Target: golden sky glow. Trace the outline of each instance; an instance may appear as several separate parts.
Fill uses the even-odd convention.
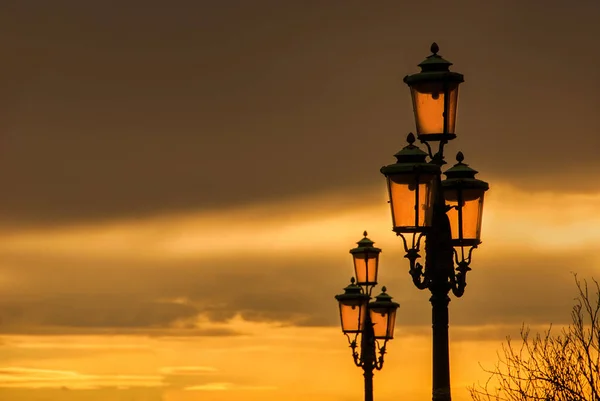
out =
[[[182,326],[175,321],[168,327],[123,330],[106,337],[100,329],[83,336],[65,334],[36,336],[16,334],[3,336],[1,355],[6,362],[0,370],[0,393],[5,392],[16,400],[25,400],[32,390],[68,388],[72,391],[101,392],[111,388],[132,395],[141,388],[159,399],[176,401],[197,399],[193,394],[203,392],[202,399],[229,400],[242,396],[246,399],[352,399],[361,389],[361,372],[353,366],[347,344],[338,327],[287,327],[279,324],[247,321],[238,316],[223,322],[212,322],[200,316]],[[378,399],[390,400],[396,397],[398,377],[403,377],[403,395],[414,397],[427,397],[430,384],[430,339],[427,325],[408,323],[407,313],[418,306],[426,311],[426,297],[413,298],[417,290],[394,281],[408,281],[405,263],[399,251],[400,243],[389,230],[389,211],[385,202],[366,201],[357,207],[335,210],[337,194],[294,203],[237,209],[206,215],[201,213],[89,225],[4,233],[0,237],[0,253],[10,255],[13,265],[5,268],[3,289],[21,285],[18,278],[11,279],[10,271],[28,270],[28,255],[91,260],[107,255],[110,262],[126,261],[143,278],[144,263],[152,259],[170,261],[182,259],[194,261],[201,271],[234,255],[240,266],[248,255],[283,258],[315,252],[325,258],[338,256],[341,263],[336,269],[336,291],[341,290],[351,272],[351,260],[347,252],[365,228],[384,251],[382,258],[382,276],[401,305],[397,321],[397,337],[390,345],[385,368],[375,376]],[[481,280],[489,273],[486,261],[493,259],[510,247],[516,252],[532,253],[584,247],[600,240],[600,231],[586,227],[599,227],[600,217],[590,219],[590,211],[600,207],[600,194],[525,193],[502,183],[496,183],[486,202],[483,235],[485,246],[476,251],[473,280]],[[474,320],[470,323],[451,326],[452,348],[452,378],[456,400],[466,400],[466,386],[485,378],[477,362],[492,364],[502,336],[518,333],[519,322],[492,325]],[[200,329],[231,330],[240,334],[229,336],[193,336]],[[473,304],[474,298],[468,297],[451,302],[451,313]],[[571,220],[548,218],[548,211],[557,208]],[[546,272],[557,277],[569,288],[569,272]],[[336,307],[332,292],[329,305],[322,306],[336,320]],[[184,297],[165,300],[173,303],[186,304],[192,301]],[[237,228],[233,233],[226,229],[234,220]],[[527,242],[522,231],[510,232],[516,227],[518,231],[528,227]],[[312,213],[315,204],[323,205],[322,210]],[[277,224],[284,216],[289,216],[284,224]],[[45,268],[52,269],[52,262],[46,262]],[[600,262],[592,268],[597,272]]]
[[[321,248],[348,247],[362,229],[367,229],[379,244],[396,247],[398,241],[389,235],[390,214],[382,192],[378,202],[363,201],[360,207],[343,209],[335,206],[345,194],[324,195],[300,202],[287,202],[207,213],[194,213],[153,218],[110,222],[94,225],[71,226],[0,233],[0,250],[17,253],[26,252],[45,253],[49,255],[106,256],[118,258],[151,259],[162,258],[170,260],[176,258],[205,259],[227,254],[235,254],[241,257],[245,254],[304,252],[311,244],[319,244]],[[486,248],[511,246],[532,249],[546,249],[586,247],[600,241],[600,216],[596,212],[600,207],[600,194],[582,193],[525,192],[503,183],[495,183],[494,190],[486,195],[484,224]]]

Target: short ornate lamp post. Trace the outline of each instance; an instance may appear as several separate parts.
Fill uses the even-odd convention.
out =
[[[382,293],[376,296],[374,301],[371,301],[371,293],[377,282],[379,256],[381,249],[373,247],[374,243],[366,237],[368,232],[364,231],[364,238],[357,242],[358,246],[350,251],[353,257],[356,280],[353,276],[350,284],[344,289],[344,293],[335,296],[339,304],[342,331],[348,338],[355,364],[364,370],[364,381],[365,401],[373,401],[373,370],[382,370],[387,341],[393,339],[396,311],[399,306],[386,292],[386,288],[382,287]],[[360,354],[356,349],[360,335]]]
[[[450,63],[437,54],[439,49],[435,42],[431,47],[432,54],[419,65],[422,71],[404,78],[411,91],[418,139],[428,148],[426,153],[414,145],[415,138],[412,133],[407,136],[408,145],[395,155],[397,162],[381,169],[387,180],[394,232],[402,238],[410,268],[409,272],[416,287],[420,289],[429,289],[431,293],[433,337],[433,401],[451,401],[448,332],[448,307],[450,290],[457,298],[463,295],[466,284],[466,275],[470,268],[472,251],[481,243],[480,238],[484,195],[489,187],[487,183],[474,177],[478,173],[463,162],[464,156],[460,151],[456,158],[458,163],[445,171],[446,179],[442,180],[441,169],[444,164],[444,145],[456,137],[455,131],[459,84],[463,82],[463,75],[449,71]],[[420,242],[425,236],[425,267],[416,261],[420,258]],[[437,152],[433,155],[431,145],[438,143]]]

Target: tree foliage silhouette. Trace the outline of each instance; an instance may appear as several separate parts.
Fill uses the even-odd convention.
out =
[[[578,291],[576,302],[571,312],[571,323],[556,333],[552,331],[552,325],[545,333],[532,335],[529,328],[522,326],[520,336],[520,345],[514,345],[509,336],[498,355],[498,360],[492,369],[483,369],[491,375],[485,384],[472,386],[469,390],[473,401],[600,401],[600,284],[593,278],[595,289],[588,290],[588,281],[580,282],[575,274],[575,281]]]

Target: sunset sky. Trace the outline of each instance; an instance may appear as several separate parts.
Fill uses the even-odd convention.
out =
[[[458,150],[491,188],[486,196],[481,247],[475,252],[465,296],[450,303],[451,375],[454,401],[468,400],[467,386],[487,377],[479,365],[490,367],[506,335],[517,335],[522,323],[538,328],[567,323],[576,292],[572,272],[583,278],[600,277],[600,55],[600,2],[596,0],[411,1],[297,0],[145,1],[123,0],[3,0],[0,5],[0,298],[0,400],[21,401],[349,401],[362,399],[362,371],[354,366],[346,339],[341,333],[334,295],[340,293],[353,273],[349,252],[365,229],[382,250],[380,282],[401,306],[384,368],[374,376],[375,398],[379,401],[431,399],[431,331],[429,294],[413,287],[400,240],[393,234],[381,166],[391,163],[415,127],[409,92],[401,78],[416,71],[435,40],[443,57],[454,63],[452,69],[465,75],[459,98],[456,139],[446,147],[449,162]]]

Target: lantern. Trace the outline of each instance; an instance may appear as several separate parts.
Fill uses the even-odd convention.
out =
[[[459,85],[464,81],[463,75],[449,70],[452,63],[438,55],[439,48],[435,42],[431,47],[432,54],[419,64],[421,72],[404,77],[404,81],[410,88],[415,117],[417,134],[418,139],[424,141],[446,141],[456,137],[455,132]]]
[[[364,238],[357,242],[358,247],[351,249],[350,252],[353,257],[356,279],[358,285],[363,286],[373,286],[377,284],[378,268],[378,259],[381,249],[374,247],[373,248],[374,242],[367,238],[367,232],[363,232]]]
[[[373,324],[374,336],[377,339],[389,340],[393,338],[395,322],[396,312],[399,305],[398,303],[392,301],[392,297],[386,293],[386,287],[382,287],[382,293],[377,296],[374,302],[369,303],[369,310],[371,322]]]
[[[442,181],[442,185],[445,201],[451,208],[447,214],[450,222],[452,237],[452,242],[454,246],[477,246],[480,242],[484,194],[489,188],[489,184],[474,177],[478,172],[467,165],[463,163],[464,157],[460,151],[455,159],[459,162],[444,173],[447,178]]]
[[[334,296],[339,303],[341,325],[344,334],[358,333],[362,332],[364,326],[365,318],[367,311],[367,305],[370,297],[362,291],[361,287],[355,284],[354,278],[351,279],[351,284],[344,289],[344,293]]]
[[[413,144],[415,140],[414,134],[410,133],[407,138],[409,144],[396,154],[397,162],[381,168],[380,172],[386,176],[393,223],[393,230],[398,234],[423,232],[430,224],[430,213],[433,200],[432,195],[433,182],[440,173],[439,166],[425,162],[427,154]]]

